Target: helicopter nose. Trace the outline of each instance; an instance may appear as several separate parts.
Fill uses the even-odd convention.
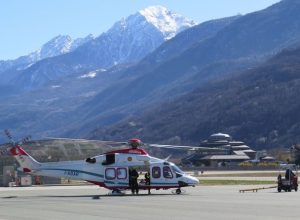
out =
[[[194,177],[190,176],[190,180],[192,184],[197,185],[199,184],[199,179],[198,179]]]

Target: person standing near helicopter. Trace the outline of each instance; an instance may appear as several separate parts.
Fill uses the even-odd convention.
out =
[[[136,169],[130,169],[129,172],[129,185],[131,189],[133,195],[136,192],[137,195],[139,193],[138,180],[139,175]]]
[[[148,194],[151,194],[150,190],[150,173],[148,170],[145,174],[145,179],[146,185],[148,185],[149,186],[148,190]]]

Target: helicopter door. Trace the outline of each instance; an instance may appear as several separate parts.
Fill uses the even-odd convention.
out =
[[[171,170],[171,167],[167,165],[154,165],[152,166],[151,167],[151,185],[156,186],[168,186],[173,184],[174,180],[174,175]]]
[[[128,186],[128,181],[127,168],[123,167],[110,167],[105,169],[105,181],[107,185],[117,187],[124,187]]]
[[[170,166],[168,165],[164,165],[162,168],[163,172],[163,176],[166,186],[169,186],[174,185],[174,175],[172,171]]]

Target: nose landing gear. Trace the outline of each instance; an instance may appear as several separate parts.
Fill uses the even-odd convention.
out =
[[[176,190],[176,194],[178,194],[178,195],[182,193],[181,189],[179,188],[177,189]]]

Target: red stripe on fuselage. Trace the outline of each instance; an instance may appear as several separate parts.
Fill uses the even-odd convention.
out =
[[[91,181],[85,180],[88,182],[92,183],[96,185],[99,185],[101,187],[107,188],[104,182]]]
[[[90,181],[86,181],[92,183],[101,187],[103,187],[110,190],[117,189],[130,189],[130,187],[126,186],[107,186],[104,182]],[[162,189],[167,189],[176,188],[180,187],[177,185],[171,186],[167,186],[163,185],[165,186],[141,186],[138,188],[142,190],[149,189],[157,189],[155,190]]]

